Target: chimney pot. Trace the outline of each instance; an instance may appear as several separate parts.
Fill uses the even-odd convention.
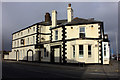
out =
[[[49,13],[47,12],[45,15],[45,22],[50,22],[51,21],[51,17]]]

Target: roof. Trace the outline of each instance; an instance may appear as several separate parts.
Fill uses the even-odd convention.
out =
[[[60,25],[52,28],[50,29],[53,29],[59,27],[65,25],[63,26],[67,25],[65,26],[73,25],[86,24],[99,23],[103,21],[97,21],[92,18],[93,19],[86,19],[75,17],[77,18],[74,18],[71,22],[67,22],[67,19],[59,20],[57,20],[57,25]],[[43,22],[39,22],[27,27],[17,31],[12,34],[14,34],[21,31],[31,27],[34,25],[38,25],[36,24],[47,26],[52,25],[52,21],[48,22],[42,21]]]
[[[101,23],[103,21],[97,21],[92,18],[90,19],[86,19],[75,17],[77,18],[75,18],[70,22],[63,23],[60,25],[52,28],[50,29],[54,29],[62,26],[67,26],[74,25],[87,24],[97,23]]]
[[[97,21],[92,18],[90,19],[86,19],[75,17],[77,18],[75,18],[70,22],[65,25],[72,25],[83,24],[96,23],[98,23],[102,21]]]
[[[32,25],[22,29],[17,31],[11,34],[14,34],[21,31],[31,27],[38,24],[41,25],[47,26],[52,25],[52,20],[51,22],[47,22],[43,21],[42,22],[38,22]],[[57,25],[59,25],[63,23],[67,22],[67,19],[62,19],[64,20],[57,20]]]
[[[42,21],[43,22],[39,22],[38,24],[47,26],[52,25],[52,21],[48,22]],[[57,20],[57,25],[59,25],[63,23],[66,23],[67,21],[67,19],[62,19],[64,20]]]

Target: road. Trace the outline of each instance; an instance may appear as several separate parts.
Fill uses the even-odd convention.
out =
[[[2,68],[2,79],[16,79],[16,80],[20,79],[24,80],[22,79],[36,79],[34,80],[39,79],[39,80],[42,79],[57,79],[55,78],[60,79],[84,79],[93,80],[94,79],[98,80],[98,78],[105,79],[110,80],[117,79],[119,77],[118,74],[118,68],[116,63],[116,65],[112,64],[108,65],[90,65],[83,67],[78,66],[74,65],[63,65],[55,64],[39,63],[22,62],[10,61],[3,61]]]

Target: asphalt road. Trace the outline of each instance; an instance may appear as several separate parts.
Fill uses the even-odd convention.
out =
[[[51,79],[49,80],[56,79],[54,80],[59,79],[81,79],[94,80],[92,79],[96,80],[100,79],[104,80],[102,79],[109,80],[118,79],[119,75],[118,77],[118,70],[117,66],[119,65],[115,64],[117,65],[113,65],[116,63],[109,65],[91,65],[83,67],[81,67],[73,65],[72,66],[66,65],[51,64],[41,63],[32,63],[24,62],[8,61],[3,61],[2,68],[2,79],[13,79],[11,80],[16,79],[14,80],[23,79],[21,80],[26,79],[36,79],[34,80],[39,79],[39,80],[42,79]]]

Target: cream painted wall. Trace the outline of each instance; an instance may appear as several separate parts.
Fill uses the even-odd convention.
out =
[[[88,25],[83,25],[69,26],[65,26],[67,30],[66,29],[67,35],[66,33],[67,37],[66,39],[79,38],[79,28],[81,27],[85,27],[85,37],[88,38],[99,38],[98,30],[99,32],[98,27],[101,27],[97,24],[86,24]],[[92,26],[94,27],[91,27]]]

